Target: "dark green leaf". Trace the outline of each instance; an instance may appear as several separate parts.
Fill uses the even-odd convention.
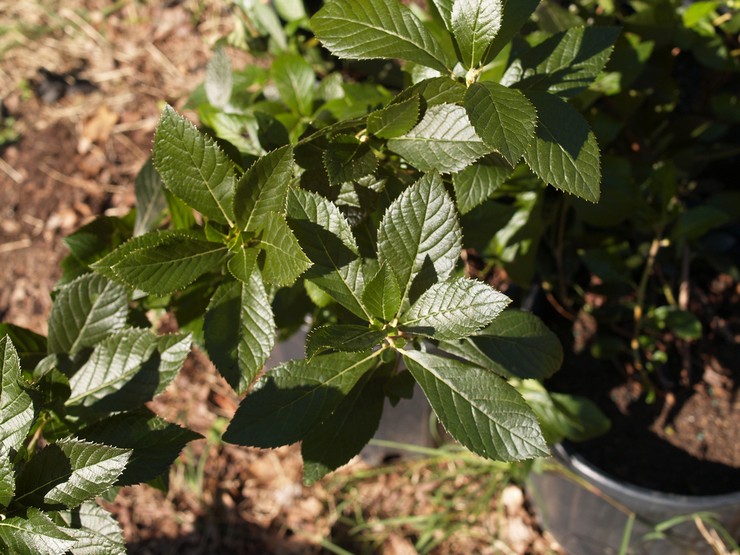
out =
[[[415,97],[420,97],[422,107],[427,108],[437,105],[446,104],[462,104],[464,100],[466,89],[465,85],[459,82],[446,77],[436,77],[424,80],[410,87],[405,89],[393,99],[392,104],[397,104],[406,101]]]
[[[313,264],[306,274],[306,278],[311,280],[349,310],[368,321],[370,317],[361,301],[364,288],[364,277],[358,248],[349,224],[337,206],[319,195],[299,189],[293,189],[289,192],[287,210],[288,222],[297,237],[301,247]]]
[[[450,19],[451,29],[455,37],[462,56],[462,61],[466,68],[475,68],[485,56],[488,47],[497,34],[501,26],[502,14],[502,5],[501,0],[454,0]]]
[[[0,323],[0,338],[7,336],[12,342],[20,359],[20,368],[29,370],[33,369],[48,353],[47,340],[44,336],[38,334],[30,330],[8,323]]]
[[[369,145],[350,135],[338,135],[332,139],[324,153],[324,164],[331,183],[336,186],[344,183],[358,180],[363,177],[370,175],[375,171],[378,165],[378,160]]]
[[[363,293],[362,301],[372,315],[388,323],[398,314],[402,300],[400,288],[395,275],[389,264],[385,264],[380,268],[375,276],[367,284]]]
[[[461,214],[466,214],[490,198],[514,171],[499,154],[490,154],[463,170],[452,176],[456,199],[456,205]]]
[[[5,553],[16,555],[62,555],[74,546],[75,540],[69,533],[70,531],[56,526],[49,517],[37,509],[30,508],[24,516],[14,516],[0,520],[0,547],[5,547]]]
[[[0,508],[7,507],[14,496],[15,492],[15,483],[14,466],[4,445],[0,446]]]
[[[438,339],[459,339],[474,333],[492,322],[512,300],[483,282],[465,278],[459,278],[454,280],[434,284],[419,297],[409,310],[401,315],[399,325],[405,331]]]
[[[105,445],[68,439],[49,445],[36,453],[23,468],[18,475],[16,482],[16,495],[15,502],[27,507],[33,506],[40,508],[47,506],[61,505],[73,508],[111,488],[122,472],[131,454],[130,450],[116,448]]]
[[[233,225],[234,218],[233,205],[235,174],[233,164],[217,145],[213,139],[203,134],[189,121],[175,112],[173,108],[166,106],[157,129],[154,141],[154,165],[161,176],[166,187],[190,206],[204,215],[218,222]]]
[[[416,351],[402,351],[407,367],[421,386],[437,416],[448,432],[467,448],[480,455],[494,460],[513,461],[545,456],[549,454],[536,417],[519,393],[504,380],[495,374],[463,362]]]
[[[448,30],[452,32],[452,12],[453,8],[454,0],[432,0],[433,4],[437,9]]]
[[[73,256],[87,267],[131,237],[133,231],[130,225],[130,221],[121,218],[102,216],[79,229],[64,239]]]
[[[284,211],[287,192],[293,177],[294,164],[292,147],[286,146],[269,153],[256,161],[238,181],[234,201],[234,210],[236,215],[237,223],[242,230],[255,230],[265,226],[270,215]]]
[[[389,139],[403,135],[411,130],[419,120],[420,100],[419,96],[413,96],[410,98],[400,102],[391,104],[381,110],[372,113],[368,116],[367,125],[368,133],[380,138]]]
[[[324,420],[318,423],[303,440],[301,450],[304,463],[304,481],[308,486],[350,460],[353,456],[357,455],[373,436],[377,430],[383,410],[385,397],[382,380],[373,378],[374,373],[367,372],[331,414]]]
[[[701,322],[695,315],[688,311],[679,309],[672,306],[660,306],[655,309],[654,316],[660,329],[668,329],[681,339],[686,340],[696,340],[702,338],[702,326]]]
[[[545,379],[551,376],[560,368],[563,358],[562,347],[556,335],[537,317],[530,313],[513,310],[506,310],[482,332],[458,342],[440,342],[440,349],[460,357],[485,369],[491,370],[505,377]]]
[[[441,104],[429,107],[421,121],[407,134],[388,141],[388,148],[405,158],[408,162],[421,171],[438,171],[444,173],[453,173],[462,170],[491,150],[476,133],[468,118],[465,108],[454,104]]]
[[[149,158],[138,173],[135,180],[136,210],[136,217],[133,234],[137,236],[149,232],[158,226],[163,217],[163,213],[168,204],[164,193],[162,180],[155,168],[151,158]]]
[[[82,439],[94,442],[105,442],[115,447],[132,450],[132,454],[125,469],[116,482],[119,486],[132,485],[149,481],[166,471],[187,443],[201,437],[199,434],[167,422],[146,409],[119,414],[109,417],[81,430],[79,434]]]
[[[239,281],[225,283],[216,290],[205,314],[204,327],[205,345],[211,359],[229,384],[239,393],[244,392],[260,372],[274,345],[276,332],[272,309],[259,272],[252,272],[248,285]]]
[[[382,266],[388,265],[393,271],[401,292],[402,306],[407,299],[411,303],[432,284],[446,279],[450,276],[459,257],[461,246],[461,233],[454,204],[447,194],[439,174],[428,174],[415,183],[393,202],[386,212],[378,231],[378,260]]]
[[[281,286],[290,286],[311,266],[311,262],[303,251],[297,239],[281,214],[274,213],[268,219],[261,237],[260,246],[265,252],[264,262],[261,267],[263,278],[266,282]]]
[[[249,283],[250,277],[252,273],[257,267],[257,259],[260,252],[258,248],[250,247],[251,248],[243,247],[239,249],[229,261],[227,266],[229,271],[235,278],[244,283]]]
[[[493,82],[473,83],[466,92],[465,105],[467,113],[477,133],[486,144],[501,154],[511,165],[515,166],[534,137],[537,120],[537,113],[534,106],[520,91],[508,88]]]
[[[216,268],[224,259],[227,253],[227,247],[221,243],[216,243],[205,240],[202,235],[193,232],[171,231],[156,231],[132,239],[93,265],[95,270],[114,280],[149,293],[164,295],[184,288],[202,275]]]
[[[487,56],[483,61],[491,61],[512,39],[520,30],[540,3],[540,0],[502,0],[503,10],[503,16],[499,31],[489,47]]]
[[[376,364],[376,355],[365,352],[328,354],[315,357],[310,361],[302,360],[293,360],[279,366],[261,378],[255,388],[241,404],[223,437],[225,441],[242,445],[267,448],[290,444],[303,439],[316,423],[330,415],[352,389],[361,377]]]
[[[705,235],[711,230],[729,223],[733,220],[733,217],[721,208],[706,204],[694,207],[680,214],[675,223],[671,231],[670,238],[675,241],[697,239]]]
[[[126,555],[125,539],[121,527],[111,514],[93,502],[86,502],[73,510],[56,513],[69,528],[64,529],[66,533],[74,537],[76,541],[74,547],[71,551],[71,555]]]
[[[301,55],[289,53],[282,53],[272,61],[271,76],[283,102],[295,113],[304,116],[310,116],[313,112],[313,107],[315,91],[315,74],[310,64]]]
[[[422,64],[446,74],[451,66],[445,51],[410,9],[395,0],[383,2],[367,2],[363,0],[331,0],[311,19],[311,28],[327,49],[340,58],[349,59],[398,58]]]
[[[598,202],[600,195],[601,173],[599,151],[596,139],[582,115],[564,101],[548,93],[530,92],[528,96],[535,106],[538,114],[538,123],[535,140],[530,143],[525,152],[524,157],[530,168],[545,182],[557,188],[592,202]]]
[[[86,274],[60,289],[54,303],[49,320],[49,329],[48,348],[50,353],[74,353],[84,347],[94,346],[108,335],[123,328],[128,314],[128,294],[125,288],[99,275]]]
[[[206,75],[204,85],[205,92],[209,102],[214,106],[222,109],[228,106],[231,95],[233,83],[233,79],[230,60],[227,54],[223,48],[219,46],[214,50],[213,55],[209,61],[206,68]]]
[[[312,329],[307,338],[306,345],[306,357],[310,359],[326,351],[352,352],[360,352],[371,348],[381,343],[386,334],[381,331],[370,329],[366,326],[346,324],[329,324]]]

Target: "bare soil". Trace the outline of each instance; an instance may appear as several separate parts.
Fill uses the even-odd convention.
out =
[[[189,92],[201,82],[212,45],[229,32],[234,18],[227,2],[211,0],[157,2],[86,0],[0,0],[0,97],[4,114],[16,119],[11,129],[18,140],[0,147],[0,319],[45,334],[53,287],[60,274],[59,263],[66,253],[63,237],[101,214],[123,215],[133,207],[133,179],[148,155],[156,122],[165,100],[180,110]],[[485,472],[472,473],[464,461],[406,461],[383,469],[371,469],[358,460],[310,489],[301,484],[301,462],[297,446],[268,451],[239,448],[221,443],[217,436],[239,401],[203,355],[194,353],[173,385],[150,406],[163,417],[204,434],[208,438],[189,445],[172,469],[168,493],[147,486],[125,487],[108,507],[116,516],[124,529],[129,554],[324,553],[330,540],[355,553],[413,554],[424,522],[440,523],[431,538],[432,553],[553,554],[563,553],[551,537],[540,532],[519,487],[500,479],[491,490],[493,478]],[[358,537],[358,522],[365,532]]]

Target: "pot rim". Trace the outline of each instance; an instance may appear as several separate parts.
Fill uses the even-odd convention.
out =
[[[578,454],[575,448],[565,443],[558,443],[552,447],[553,454],[557,460],[592,484],[597,486],[609,494],[623,498],[627,497],[639,502],[671,506],[679,509],[684,508],[688,513],[704,509],[708,510],[733,505],[740,505],[740,491],[714,495],[692,495],[668,493],[631,484],[615,477],[601,470]]]

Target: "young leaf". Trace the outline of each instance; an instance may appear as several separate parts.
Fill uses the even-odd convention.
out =
[[[551,376],[560,368],[563,358],[562,347],[556,335],[534,314],[508,309],[500,315],[485,329],[476,335],[457,342],[440,342],[440,349],[462,358],[485,369],[491,370],[507,378],[514,377],[524,379],[531,378],[543,380]]]
[[[49,517],[37,509],[29,508],[24,516],[14,516],[0,520],[0,547],[5,547],[4,552],[16,555],[58,555],[63,554],[73,548],[76,542],[74,538],[68,534],[69,530],[63,529],[54,524]]]
[[[16,482],[17,493],[15,501],[23,506],[43,508],[47,505],[60,505],[73,508],[111,488],[123,470],[131,454],[129,450],[116,448],[104,445],[68,439],[47,446],[33,455],[18,475]]]
[[[483,141],[502,155],[512,167],[516,165],[534,136],[537,120],[537,112],[532,104],[521,91],[508,88],[493,82],[472,83],[468,89],[465,99],[465,108],[474,128]]]
[[[138,173],[135,179],[136,211],[136,217],[133,235],[138,236],[155,229],[162,219],[164,210],[167,206],[167,201],[164,193],[162,180],[155,168],[151,158],[149,158]]]
[[[123,385],[134,377],[157,347],[157,337],[147,330],[141,329],[126,329],[113,334],[97,345],[89,359],[70,379],[71,394],[66,403],[68,406],[77,405],[90,406],[121,389]]]
[[[259,245],[265,252],[264,262],[261,267],[263,278],[266,282],[282,287],[292,285],[298,277],[311,267],[311,262],[303,251],[297,239],[281,214],[273,213],[268,219],[262,234]]]
[[[257,259],[260,252],[258,248],[250,247],[241,247],[228,262],[227,267],[233,277],[244,283],[249,283],[250,277],[252,273],[257,267]]]
[[[502,19],[499,31],[488,48],[488,52],[484,62],[491,61],[512,39],[520,30],[540,3],[540,0],[502,0]]]
[[[301,55],[289,53],[283,53],[273,59],[271,70],[271,76],[283,102],[296,114],[306,116],[313,114],[313,107],[315,92],[315,85],[316,77],[310,64]]]
[[[133,485],[150,481],[166,471],[188,442],[201,438],[199,434],[167,422],[146,409],[143,408],[135,411],[114,415],[85,428],[79,432],[80,438],[92,442],[105,442],[116,447],[131,450],[132,454],[124,470],[117,480],[116,485],[120,486]]]
[[[468,68],[477,67],[486,53],[488,47],[498,32],[501,26],[502,12],[501,0],[454,0],[451,16],[451,29],[455,37],[462,56],[462,62]]]
[[[529,167],[546,183],[591,202],[598,202],[600,195],[601,170],[598,145],[595,137],[582,115],[574,108],[564,101],[548,93],[537,92],[533,91],[527,94],[537,110],[539,120],[535,138],[526,149],[524,157]]]
[[[262,369],[274,345],[276,330],[270,303],[259,272],[252,272],[248,285],[238,281],[224,283],[218,288],[213,296],[205,315],[204,326],[205,345],[211,359],[229,384],[239,393],[244,392]]]
[[[4,456],[8,449],[18,450],[22,445],[34,419],[34,409],[31,397],[24,390],[21,383],[21,374],[20,361],[14,346],[9,337],[0,337],[0,457]]]
[[[378,165],[378,160],[369,145],[350,135],[338,135],[331,140],[323,155],[325,167],[331,183],[337,185],[358,180],[363,177],[370,175],[375,171]]]
[[[149,293],[165,295],[184,288],[202,275],[216,268],[224,259],[228,251],[226,245],[205,240],[202,235],[194,232],[168,231],[156,231],[132,239],[93,265],[93,269],[114,280]]]
[[[266,374],[239,407],[223,437],[225,441],[241,445],[268,448],[291,444],[304,438],[315,425],[334,411],[363,375],[377,363],[377,354],[361,353],[340,353],[317,356],[310,361],[302,360],[293,360],[279,366]]]
[[[369,133],[379,138],[388,139],[403,135],[410,131],[416,124],[419,118],[420,104],[420,97],[415,95],[408,99],[397,103],[392,103],[386,107],[370,114],[367,121],[367,129]]]
[[[449,73],[451,65],[443,48],[410,9],[395,0],[380,2],[367,2],[363,0],[331,0],[311,20],[311,28],[327,49],[340,58],[351,59],[398,58],[417,63],[437,70],[445,74]]]
[[[235,175],[233,164],[217,145],[213,139],[200,132],[190,121],[176,113],[172,107],[167,106],[164,110],[155,134],[153,154],[153,163],[169,190],[203,215],[216,221],[232,226],[234,221],[233,202]]]
[[[301,451],[304,462],[304,482],[310,485],[328,473],[348,462],[353,456],[357,455],[373,436],[377,430],[382,414],[385,398],[382,380],[373,379],[374,373],[369,371],[360,380],[339,405],[327,418],[316,425],[302,441]]]
[[[406,134],[388,141],[388,148],[405,158],[408,162],[418,169],[425,172],[436,171],[443,173],[453,173],[462,170],[491,150],[476,133],[468,118],[465,108],[452,104],[441,104],[430,107],[417,125]]]
[[[94,346],[108,335],[123,328],[128,314],[128,294],[125,288],[108,280],[103,276],[92,274],[86,274],[60,289],[53,305],[49,321],[48,349],[50,353],[74,353],[84,347]]]
[[[517,391],[504,380],[495,374],[460,361],[417,351],[402,351],[407,367],[422,388],[438,418],[452,436],[470,450],[484,457],[496,460],[513,461],[547,456],[549,452],[541,432],[536,416]]]
[[[223,47],[218,46],[215,50],[212,57],[209,61],[206,68],[206,75],[204,85],[205,92],[209,103],[218,108],[223,109],[227,107],[232,94],[233,79],[230,60]]]
[[[513,168],[507,164],[501,156],[492,153],[462,171],[452,176],[453,185],[456,199],[456,205],[461,214],[465,214],[489,199],[513,172]]]
[[[479,330],[492,322],[511,301],[508,297],[482,282],[465,278],[460,278],[455,280],[435,284],[422,294],[414,304],[400,318],[400,326],[406,331],[438,339],[457,339],[465,337]]]
[[[312,329],[306,340],[306,357],[310,359],[326,351],[352,352],[360,352],[371,348],[377,345],[382,341],[386,334],[381,331],[370,329],[365,326],[346,324],[330,324]]]
[[[7,450],[2,446],[0,453],[0,509],[7,506],[15,495],[15,482],[14,467],[8,455]]]
[[[77,541],[71,551],[72,555],[126,555],[125,541],[122,529],[112,514],[93,502],[85,502],[74,510],[68,511],[61,511],[56,513],[68,527],[63,530]]]
[[[400,288],[395,275],[389,264],[385,264],[379,270],[375,276],[367,284],[363,293],[362,301],[372,315],[386,322],[391,321],[398,313],[402,301]]]
[[[590,85],[602,70],[610,57],[613,46],[620,32],[619,27],[599,26],[597,27],[573,27],[544,41],[525,53],[521,58],[517,72],[522,72],[521,77],[516,84],[517,88],[545,91],[564,97],[572,97]],[[511,81],[510,74],[504,76],[504,80]]]
[[[294,166],[292,146],[286,146],[271,152],[257,160],[238,181],[234,200],[234,209],[237,223],[240,229],[249,231],[259,229],[265,225],[269,216],[274,213],[282,213],[285,207],[286,195],[292,179]]]
[[[301,247],[313,264],[306,274],[306,278],[310,279],[338,302],[361,318],[369,320],[370,316],[361,301],[364,288],[364,277],[358,248],[349,224],[337,206],[320,195],[299,189],[291,189],[288,196],[287,213],[288,222],[297,237]]]
[[[407,300],[414,302],[419,294],[438,281],[445,280],[450,276],[459,257],[461,246],[461,233],[454,204],[447,194],[439,174],[428,174],[415,183],[393,202],[384,215],[378,230],[378,260],[381,266],[388,265],[394,274],[400,290],[402,303]]]

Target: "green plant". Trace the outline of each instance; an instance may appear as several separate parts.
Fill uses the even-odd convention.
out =
[[[568,99],[588,88],[606,64],[619,29],[578,27],[546,37],[541,32],[518,36],[539,1],[435,0],[428,16],[396,2],[329,1],[310,21],[310,29],[332,54],[350,60],[402,58],[407,81],[394,95],[388,68],[363,83],[352,82],[346,74],[360,66],[342,67],[299,33],[280,34],[271,24],[264,29],[278,43],[271,69],[232,70],[223,50],[214,55],[203,90],[191,100],[207,129],[203,132],[167,106],[155,134],[153,160],[145,165],[136,181],[137,212],[126,218],[101,217],[71,235],[46,340],[19,328],[7,327],[8,373],[16,389],[2,389],[11,404],[24,397],[20,385],[43,393],[23,434],[15,437],[1,459],[7,467],[35,468],[34,460],[49,456],[47,441],[71,442],[74,436],[120,454],[120,468],[73,500],[83,502],[111,486],[155,479],[193,435],[163,422],[140,407],[174,378],[193,340],[204,349],[230,385],[246,397],[223,435],[224,441],[266,448],[301,441],[307,483],[349,461],[374,434],[386,397],[395,403],[411,394],[414,381],[420,384],[441,422],[460,443],[484,457],[512,462],[549,453],[538,419],[564,409],[565,418],[545,428],[547,439],[594,433],[571,421],[588,402],[571,397],[572,406],[530,387],[531,407],[511,383],[549,377],[561,365],[562,351],[555,337],[534,314],[505,309],[511,300],[486,283],[468,276],[459,255],[469,238],[499,241],[513,258],[527,257],[528,234],[546,194],[545,183],[594,203],[600,196],[601,164],[594,133]],[[32,504],[9,483],[0,524],[0,539],[7,547],[31,540],[3,522],[27,522],[33,530],[41,509],[57,519],[54,534],[72,534],[51,493]],[[292,360],[264,374],[262,369],[278,337],[302,326],[310,315],[305,359]],[[459,218],[495,196],[509,201],[488,224]],[[174,314],[183,333],[154,336],[163,309]],[[244,3],[246,16],[272,23],[260,3]],[[9,342],[19,345],[28,375],[21,378]],[[57,553],[59,545],[30,544],[42,552]],[[10,430],[13,414],[4,413],[0,425]]]

